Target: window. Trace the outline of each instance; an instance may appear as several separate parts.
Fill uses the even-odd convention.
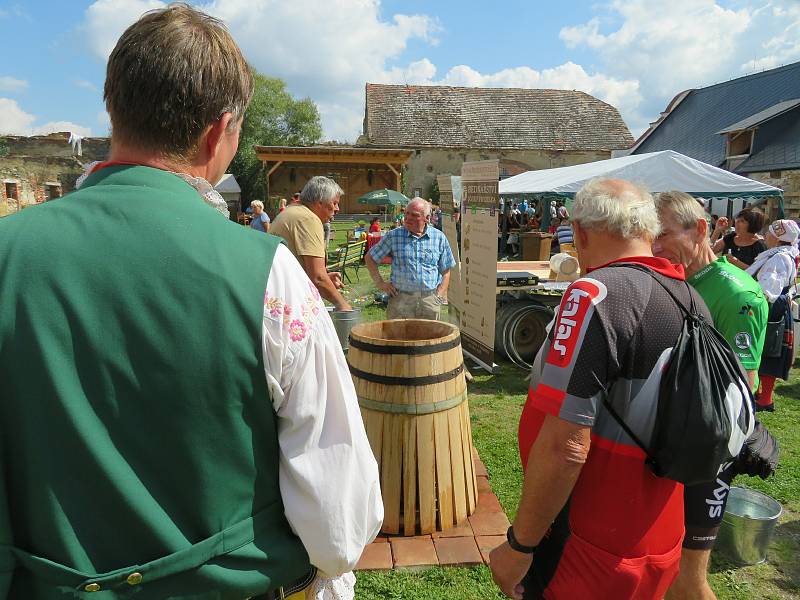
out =
[[[752,130],[745,130],[728,134],[728,157],[737,156],[748,155],[751,153],[754,131]]]
[[[774,179],[778,179],[782,177],[782,171],[780,170],[776,170],[774,171],[770,171],[769,173],[769,177]]]
[[[58,198],[62,196],[62,189],[60,184],[56,183],[46,183],[44,186],[44,201],[52,200]]]
[[[5,194],[6,198],[15,200],[19,200],[19,187],[17,182],[7,181],[4,182],[5,188]]]

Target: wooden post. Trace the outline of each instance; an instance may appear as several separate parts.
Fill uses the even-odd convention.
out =
[[[396,188],[395,186],[396,191],[401,192],[401,176],[398,170],[396,170],[392,164],[386,163],[387,166],[392,172],[395,176],[396,184]]]

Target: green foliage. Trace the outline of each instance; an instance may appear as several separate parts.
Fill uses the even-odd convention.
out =
[[[242,190],[243,198],[249,200],[267,197],[263,167],[254,150],[254,145],[289,145],[294,146],[311,145],[318,142],[322,135],[322,129],[318,110],[311,98],[294,99],[286,89],[286,83],[280,79],[268,77],[254,71],[255,88],[253,98],[244,116],[238,151],[229,168],[229,172],[234,174]]]
[[[4,138],[0,138],[0,157],[2,157],[8,155],[10,151],[10,149],[7,142]]]

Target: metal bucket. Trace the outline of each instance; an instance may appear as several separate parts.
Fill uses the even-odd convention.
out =
[[[329,307],[328,310],[332,320],[342,349],[346,352],[349,347],[349,338],[352,327],[361,322],[361,314],[360,310],[356,309],[349,311],[339,311],[333,310],[333,307]]]
[[[775,525],[782,513],[782,507],[777,501],[762,493],[754,490],[740,487],[732,487],[729,493],[727,506],[719,532],[716,547],[737,565],[754,565],[765,561]]]

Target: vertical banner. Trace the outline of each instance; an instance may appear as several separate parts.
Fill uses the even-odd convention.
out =
[[[442,230],[448,240],[456,262],[455,266],[450,272],[450,279],[448,291],[448,318],[455,325],[459,325],[458,311],[463,302],[463,287],[461,279],[461,250],[458,242],[460,225],[459,221],[460,215],[453,193],[453,182],[461,178],[445,175],[438,175],[437,180],[440,196],[440,206],[442,210]]]
[[[464,162],[461,173],[461,210],[462,228],[461,251],[461,298],[456,297],[456,313],[461,331],[463,349],[488,370],[493,370],[496,302],[497,252],[497,231],[499,199],[499,160]]]

